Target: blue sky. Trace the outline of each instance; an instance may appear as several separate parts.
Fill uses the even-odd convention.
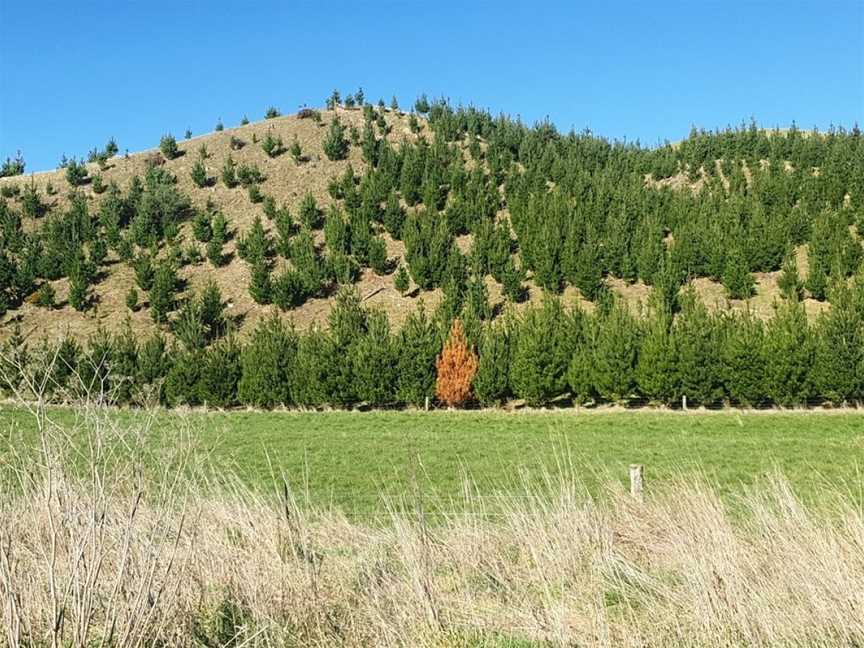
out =
[[[801,127],[864,124],[864,1],[829,2],[531,2],[279,2],[47,1],[0,0],[0,158],[22,150],[30,172],[54,167],[62,154],[80,156],[114,136],[122,151],[150,148],[168,131],[180,138],[188,126],[195,134],[210,131],[219,118],[232,126],[245,114],[257,121],[270,104],[290,113],[303,104],[320,105],[335,86],[344,93],[362,86],[371,100],[394,95],[407,107],[420,92],[523,117],[529,123],[548,116],[562,130],[589,128],[602,135],[651,143],[684,137],[692,124],[713,129],[754,117],[764,126],[787,125],[794,119]]]

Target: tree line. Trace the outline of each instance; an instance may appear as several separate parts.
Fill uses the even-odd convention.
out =
[[[604,297],[593,311],[566,307],[552,295],[518,315],[514,310],[489,323],[469,315],[458,324],[461,353],[442,361],[452,324],[444,307],[431,314],[421,307],[395,332],[384,312],[364,308],[355,289],[345,287],[338,292],[326,328],[315,327],[302,334],[275,315],[262,319],[247,340],[241,343],[231,330],[218,289],[210,284],[184,306],[176,340],[170,342],[159,332],[142,341],[128,326],[114,335],[101,329],[83,343],[71,338],[30,347],[18,332],[4,344],[0,371],[7,391],[20,391],[33,383],[45,385],[47,398],[60,401],[99,397],[121,404],[143,404],[278,407],[417,406],[434,397],[446,366],[447,380],[462,385],[460,402],[470,401],[489,406],[517,399],[538,407],[561,399],[583,403],[637,403],[676,404],[686,397],[688,403],[709,406],[724,403],[748,406],[856,403],[864,398],[864,275],[857,275],[851,283],[838,283],[831,289],[832,307],[810,324],[801,302],[794,298],[781,302],[772,318],[764,322],[747,311],[709,312],[689,288],[680,294],[680,311],[673,317],[653,298],[649,311],[638,316],[613,297]]]

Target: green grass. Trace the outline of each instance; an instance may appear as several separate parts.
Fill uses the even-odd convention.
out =
[[[646,487],[695,471],[703,473],[726,498],[779,468],[806,500],[828,487],[861,501],[864,484],[860,472],[864,458],[864,416],[853,413],[743,413],[738,411],[703,413],[628,412],[580,414],[570,411],[519,413],[497,412],[354,412],[298,413],[289,412],[157,413],[148,443],[150,465],[160,465],[187,434],[199,458],[218,474],[234,474],[253,487],[272,491],[280,475],[285,475],[301,499],[360,515],[383,509],[382,497],[395,498],[420,492],[428,506],[462,500],[465,477],[470,477],[483,495],[517,489],[522,474],[530,481],[565,469],[572,472],[594,493],[611,479],[626,481],[628,463],[643,463],[646,467]],[[0,471],[11,446],[29,452],[37,439],[31,419],[21,410],[5,408],[0,414]],[[57,408],[49,415],[70,426],[77,415],[74,410]],[[140,421],[147,414],[125,411],[112,414],[123,422]]]

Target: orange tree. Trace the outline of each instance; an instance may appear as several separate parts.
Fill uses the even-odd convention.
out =
[[[436,362],[437,375],[436,392],[438,399],[450,406],[455,407],[464,404],[469,398],[471,394],[471,385],[478,368],[478,359],[467,343],[461,322],[458,318],[453,321],[450,333],[441,353]]]

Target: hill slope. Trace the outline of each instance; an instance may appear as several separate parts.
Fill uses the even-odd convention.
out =
[[[176,245],[186,251],[195,246],[203,258],[205,245],[194,240],[190,214],[207,210],[221,212],[226,217],[231,235],[225,247],[227,264],[216,268],[204,258],[180,265],[178,272],[184,296],[190,296],[211,280],[220,288],[228,313],[242,336],[262,317],[280,310],[274,305],[258,305],[250,294],[251,268],[238,254],[237,243],[259,217],[268,233],[274,233],[274,224],[243,187],[228,188],[218,177],[229,155],[238,165],[255,165],[265,176],[257,185],[263,195],[288,208],[295,219],[304,196],[311,195],[324,212],[335,202],[328,185],[351,168],[360,176],[368,170],[359,141],[351,145],[345,160],[331,161],[324,153],[324,142],[333,119],[360,132],[364,127],[364,110],[339,108],[306,113],[321,116],[318,120],[299,115],[281,116],[177,142],[180,154],[168,160],[157,149],[111,157],[101,170],[95,162],[86,165],[91,178],[98,174],[103,185],[116,184],[124,192],[154,164],[176,176],[176,188],[190,199],[192,208],[180,227]],[[146,306],[146,294],[141,294],[143,307],[132,313],[126,305],[126,295],[137,283],[130,263],[121,261],[112,248],[92,285],[92,307],[81,312],[69,305],[69,280],[64,277],[51,282],[57,297],[56,309],[37,307],[34,293],[1,318],[4,338],[16,322],[27,336],[56,338],[67,333],[83,338],[101,326],[114,331],[129,317],[134,331],[145,332],[156,327]],[[404,263],[406,247],[373,222],[373,232],[385,240],[391,271],[379,274],[363,266],[355,285],[367,305],[383,309],[396,327],[422,302],[434,309],[442,299],[442,289],[413,290],[404,295],[395,288],[395,268]],[[729,300],[722,284],[698,273],[692,284],[703,301],[712,308],[748,308],[763,318],[770,317],[778,294],[778,270],[753,272],[755,291],[749,301]],[[11,196],[10,205],[20,210],[26,187],[31,186],[55,215],[69,209],[71,193],[63,169],[25,177],[0,178],[0,187]],[[381,108],[380,113],[388,131],[382,137],[397,149],[404,142],[435,142],[436,137],[425,118]],[[326,322],[332,301],[332,291],[324,291],[284,314],[301,329]],[[644,306],[651,289],[638,277],[625,278],[610,271],[604,284],[636,310]],[[676,191],[702,186],[709,177],[689,178],[679,159],[677,168],[658,181],[649,180],[649,189]],[[469,172],[486,153],[486,143],[480,136],[457,138],[455,149],[460,151]],[[84,198],[94,219],[106,195],[90,180],[75,191]],[[506,302],[501,284],[487,274],[484,278],[492,312],[501,312]],[[199,188],[190,175],[202,147],[208,152],[204,161],[211,183]],[[513,307],[520,309],[541,299],[542,292],[530,270],[527,274],[526,299]],[[563,301],[594,307],[571,282],[563,283]],[[268,134],[283,140],[285,151],[274,157],[267,156],[261,144]],[[464,255],[472,249],[472,234],[457,230],[454,242]],[[668,148],[669,155],[680,156],[699,144],[699,137]],[[805,306],[811,315],[825,309],[826,303],[806,298]],[[296,139],[305,159],[297,164],[287,150]],[[495,218],[500,222],[511,215],[508,204],[503,200]],[[326,248],[321,226],[312,233],[320,251]],[[798,265],[806,268],[806,244],[797,246]],[[40,226],[31,219],[24,219],[25,232]],[[420,208],[401,202],[408,214]],[[542,124],[531,135],[545,136]],[[288,263],[277,258],[274,271]],[[166,255],[165,243],[160,241],[159,255]],[[725,187],[729,182],[719,171]]]

